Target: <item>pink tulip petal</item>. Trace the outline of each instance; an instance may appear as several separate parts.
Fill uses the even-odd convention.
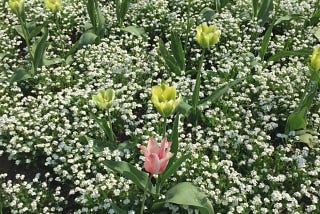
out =
[[[144,165],[146,171],[152,174],[159,174],[159,170],[161,166],[160,165],[160,161],[157,155],[152,153],[146,158],[146,161]]]
[[[160,150],[160,148],[158,144],[157,144],[155,139],[153,138],[151,138],[148,143],[147,149],[149,152],[150,153],[154,153],[158,154]]]

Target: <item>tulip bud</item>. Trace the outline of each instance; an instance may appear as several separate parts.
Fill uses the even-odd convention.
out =
[[[21,15],[24,8],[24,0],[9,0],[8,3],[9,6],[13,13],[15,13],[17,15]]]
[[[317,72],[320,71],[320,46],[316,46],[313,51],[313,53],[311,59],[311,63],[310,65],[312,70]]]
[[[170,158],[172,158],[174,154],[170,152],[170,147],[171,149],[172,142],[167,142],[167,138],[163,138],[163,139],[160,146],[156,143],[155,139],[151,138],[148,143],[147,147],[143,146],[140,147],[141,151],[143,152],[145,157],[145,161],[144,166],[145,170],[151,174],[160,174],[164,172],[168,164]]]
[[[202,23],[202,24],[198,26],[196,30],[197,32],[196,37],[197,41],[201,47],[205,49],[218,43],[221,33],[221,31],[217,29],[217,27],[213,25],[209,26],[205,23]]]
[[[45,6],[46,8],[54,13],[56,13],[62,9],[61,4],[61,0],[45,0],[44,3],[45,1]]]
[[[110,109],[113,104],[113,102],[115,98],[115,93],[113,89],[109,89],[105,90],[101,90],[97,95],[93,95],[92,98],[93,102],[94,101],[98,108],[102,109],[100,110]]]
[[[180,95],[178,99],[176,99],[176,91],[175,87],[170,87],[162,82],[161,86],[156,86],[152,87],[152,96],[151,100],[154,105],[158,111],[162,116],[167,117],[171,115],[178,106],[182,99]]]

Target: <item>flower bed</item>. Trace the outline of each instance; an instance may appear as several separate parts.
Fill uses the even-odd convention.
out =
[[[320,151],[318,134],[320,125],[319,95],[318,91],[320,62],[317,45],[320,39],[320,6],[318,0],[243,0],[189,1],[167,0],[114,0],[63,1],[55,0],[7,0],[0,6],[0,71],[0,213],[218,213],[317,213],[320,209]]]

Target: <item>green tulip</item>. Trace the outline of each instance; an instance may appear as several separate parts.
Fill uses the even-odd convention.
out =
[[[182,99],[180,95],[178,99],[176,99],[176,88],[174,87],[170,87],[163,83],[159,86],[156,86],[152,87],[152,95],[151,100],[154,105],[158,111],[162,116],[166,117],[170,116],[179,105]]]
[[[21,15],[24,9],[24,2],[26,1],[22,0],[9,0],[8,3],[9,7],[12,11],[14,13],[17,15]]]
[[[61,11],[62,8],[61,3],[62,5],[61,0],[45,0],[44,3],[45,1],[45,6],[46,8],[54,13],[58,13],[56,12]]]
[[[313,53],[311,59],[311,63],[310,65],[314,72],[315,71],[317,72],[320,71],[320,46],[316,46],[313,51]]]
[[[97,95],[93,95],[92,98],[93,102],[94,101],[98,108],[100,108],[102,110],[108,109],[112,107],[114,99],[115,99],[115,93],[113,89],[109,89],[105,90],[101,90]]]
[[[217,27],[213,25],[209,26],[205,23],[203,23],[197,27],[196,32],[197,30],[196,39],[197,41],[201,47],[205,49],[218,43],[220,38],[221,32],[221,31],[217,29]]]

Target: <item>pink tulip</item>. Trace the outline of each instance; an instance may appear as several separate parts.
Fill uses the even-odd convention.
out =
[[[166,168],[170,158],[173,157],[174,154],[169,151],[172,144],[172,142],[167,142],[167,138],[163,138],[160,148],[159,146],[154,138],[151,138],[148,143],[147,147],[143,146],[140,147],[141,151],[144,153],[145,159],[144,167],[146,171],[152,174],[160,174],[164,172]]]

